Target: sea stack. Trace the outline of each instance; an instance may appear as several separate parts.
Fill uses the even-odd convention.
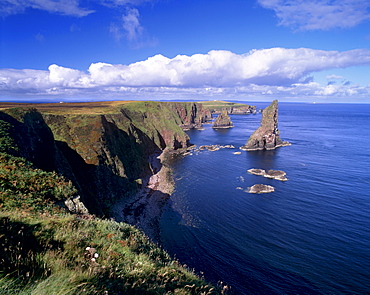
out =
[[[274,100],[270,105],[263,110],[262,115],[261,125],[250,137],[247,143],[242,147],[240,149],[248,151],[261,150],[271,150],[283,146],[287,146],[291,143],[280,140],[280,133],[278,129],[278,100]]]
[[[212,127],[216,129],[221,128],[229,128],[233,127],[233,124],[230,118],[226,109],[223,109],[222,111],[217,117],[214,122]]]

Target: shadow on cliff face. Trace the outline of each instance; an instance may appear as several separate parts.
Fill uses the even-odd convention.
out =
[[[48,171],[51,171],[55,169],[54,162],[49,160],[55,158],[54,138],[52,132],[43,119],[42,115],[35,109],[24,110],[20,109],[14,109],[13,112],[17,115],[22,117],[23,122],[17,120],[11,116],[3,112],[0,112],[0,119],[11,124],[13,128],[11,135],[18,148],[18,152],[17,156],[23,157],[34,164],[38,168]]]
[[[158,171],[161,167],[160,162],[151,167],[148,159],[150,154],[157,152],[159,154],[166,145],[162,135],[157,131],[157,139],[149,138],[146,134],[131,123],[127,131],[120,129],[113,123],[108,121],[102,116],[101,125],[103,132],[99,140],[99,147],[95,150],[98,159],[97,165],[87,163],[82,156],[65,141],[55,140],[52,132],[42,115],[35,109],[11,109],[8,114],[0,111],[0,120],[6,121],[12,125],[12,131],[11,136],[18,147],[17,155],[25,158],[39,168],[46,171],[56,171],[71,181],[78,190],[89,212],[100,216],[109,215],[109,208],[118,199],[133,193],[140,187],[140,183],[145,183],[142,178],[147,178]],[[55,119],[57,124],[66,124],[64,120]],[[79,136],[71,130],[73,136]]]

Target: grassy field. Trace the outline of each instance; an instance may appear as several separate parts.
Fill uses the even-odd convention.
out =
[[[0,110],[12,108],[26,108],[24,109],[36,108],[41,111],[45,113],[54,114],[61,114],[65,113],[72,114],[102,114],[115,113],[119,112],[120,108],[136,101],[106,101],[102,102],[90,102],[68,103],[18,103],[4,102],[0,102]]]
[[[230,107],[244,107],[248,106],[248,105],[240,103],[236,103],[223,101],[201,101],[203,102],[198,102],[200,103],[205,107],[211,109],[220,109]]]

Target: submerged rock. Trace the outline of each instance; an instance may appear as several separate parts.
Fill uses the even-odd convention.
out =
[[[218,129],[229,128],[233,127],[233,124],[230,118],[226,109],[223,109],[221,113],[218,116],[214,122],[212,128]]]
[[[265,149],[268,150],[274,149],[278,147],[292,145],[288,142],[280,140],[280,132],[278,129],[278,101],[274,100],[270,106],[266,107],[263,111],[262,116],[261,125],[250,137],[247,143],[242,147],[240,149],[248,151],[261,150]]]
[[[265,170],[261,169],[251,168],[253,169],[246,170],[250,173],[256,175],[262,176],[268,178],[274,179],[282,181],[287,181],[286,172],[285,172],[281,170],[269,170],[266,172]]]
[[[274,192],[274,190],[275,190],[273,186],[261,184],[256,184],[246,190],[250,193],[257,193],[255,194],[267,193]]]

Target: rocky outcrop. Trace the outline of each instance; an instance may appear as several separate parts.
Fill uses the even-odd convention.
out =
[[[87,209],[80,199],[80,196],[75,196],[77,197],[67,199],[65,202],[64,202],[66,206],[71,213],[80,214],[87,214],[89,213]]]
[[[274,192],[274,190],[275,190],[273,186],[261,184],[256,184],[249,188],[248,187],[248,192],[251,193],[259,194],[266,193]]]
[[[198,129],[202,128],[202,124],[212,119],[212,115],[209,109],[204,108],[202,104],[196,103],[168,103],[167,107],[168,106],[173,112],[177,114],[181,121],[178,125],[185,130],[194,129]]]
[[[263,150],[265,149],[268,150],[274,149],[278,147],[290,145],[290,142],[282,141],[280,137],[280,132],[278,129],[278,101],[274,100],[270,105],[263,110],[262,116],[261,125],[250,137],[248,141],[241,149],[246,151]]]
[[[225,149],[227,148],[232,149],[236,148],[232,145],[223,145],[225,146],[221,145],[202,145],[199,147],[199,151],[207,150],[210,151],[216,151],[221,149]]]
[[[208,101],[204,102],[200,103],[213,114],[220,114],[224,108],[227,112],[229,114],[253,114],[257,113],[257,111],[256,106],[247,105],[245,104],[237,103],[222,101]]]
[[[285,172],[281,170],[268,170],[266,173],[266,171],[262,169],[257,169],[253,168],[248,170],[246,170],[250,173],[256,175],[262,176],[268,178],[274,179],[282,181],[287,181],[286,172]]]
[[[213,123],[213,124],[212,128],[217,129],[222,129],[229,128],[233,127],[233,124],[228,114],[226,109],[223,109],[221,113],[222,114],[219,114]]]
[[[257,112],[256,106],[252,106],[246,105],[248,106],[240,107],[231,107],[228,111],[229,114],[256,114]]]

